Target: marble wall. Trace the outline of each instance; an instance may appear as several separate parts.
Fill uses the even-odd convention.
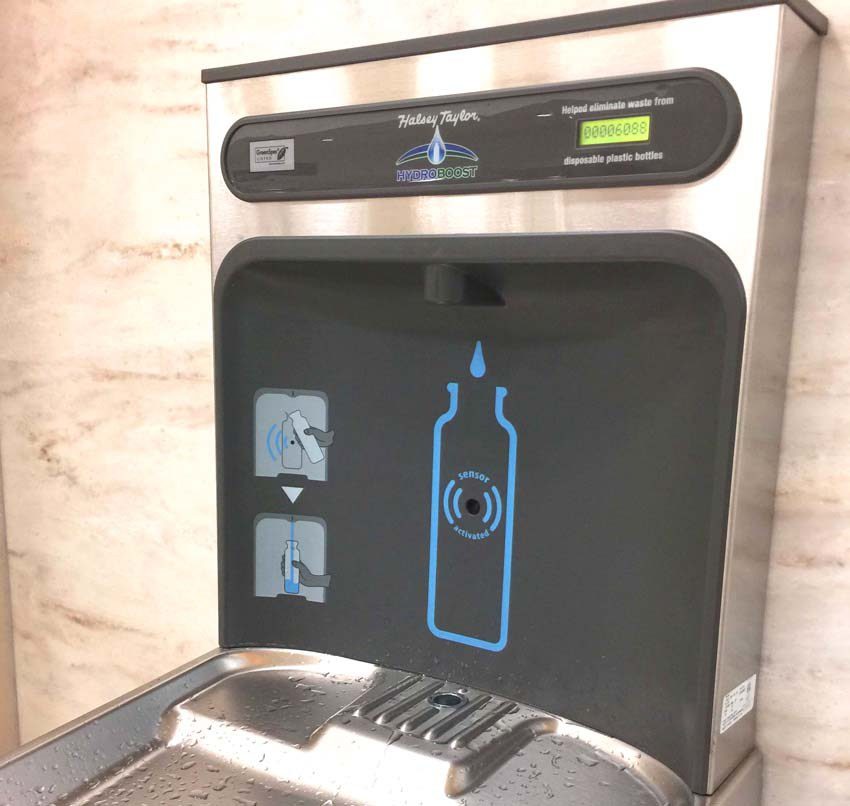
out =
[[[0,434],[22,736],[30,739],[216,645],[213,425],[204,98],[200,68],[629,4],[627,0],[539,0],[527,8],[507,0],[462,4],[433,0],[410,4],[376,0],[299,0],[274,4],[237,0],[218,2],[9,0],[0,31],[0,195]],[[834,26],[824,45],[808,217],[796,316],[759,708],[760,741],[767,758],[767,806],[850,804],[850,496],[850,330],[850,277],[844,270],[850,202],[848,139],[841,133],[850,113],[850,7],[842,0],[819,0]]]

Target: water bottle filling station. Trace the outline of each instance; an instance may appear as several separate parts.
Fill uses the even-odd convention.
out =
[[[362,806],[369,804],[560,804],[582,806],[758,806],[761,784],[754,723],[764,594],[796,268],[803,215],[821,16],[803,0],[687,0],[207,71],[216,387],[220,649],[23,751],[0,770],[0,793],[17,806],[183,804]]]

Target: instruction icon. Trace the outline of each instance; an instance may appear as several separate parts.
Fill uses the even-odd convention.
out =
[[[263,514],[255,521],[255,596],[262,597],[299,596],[309,601],[321,603],[326,602],[326,593],[331,584],[331,576],[327,574],[326,561],[326,525],[323,519],[316,517],[269,514]]]
[[[333,443],[334,435],[328,424],[328,397],[321,391],[262,389],[255,395],[255,475],[261,477],[275,477],[280,473],[299,475],[315,481],[327,481],[328,450]]]

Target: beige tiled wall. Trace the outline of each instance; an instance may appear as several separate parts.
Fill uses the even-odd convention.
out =
[[[22,733],[29,739],[212,647],[216,642],[213,432],[204,95],[198,72],[207,67],[628,4],[629,0],[539,0],[534,3],[360,0],[181,2],[11,0],[4,4],[0,40],[0,452],[4,475]],[[850,276],[845,270],[850,193],[847,128],[850,124],[850,5],[844,0],[820,0],[834,25],[824,47],[808,219],[798,299],[759,709],[760,740],[768,762],[767,806],[833,806],[850,803],[850,511]]]

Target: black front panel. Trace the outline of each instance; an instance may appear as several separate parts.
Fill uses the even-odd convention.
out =
[[[223,646],[278,645],[326,652],[459,681],[539,706],[629,741],[674,768],[697,792],[704,786],[744,310],[744,297],[736,272],[719,250],[690,235],[607,235],[360,239],[259,239],[241,244],[225,260],[216,283],[216,360]],[[425,266],[438,260],[461,269],[471,288],[489,288],[493,296],[469,293],[464,304],[437,305],[425,294]]]
[[[683,182],[695,180],[717,167],[731,153],[740,129],[740,109],[734,91],[719,75],[702,70],[390,104],[242,119],[232,128],[223,145],[222,171],[230,189],[244,200],[262,200],[382,195],[402,195]]]

